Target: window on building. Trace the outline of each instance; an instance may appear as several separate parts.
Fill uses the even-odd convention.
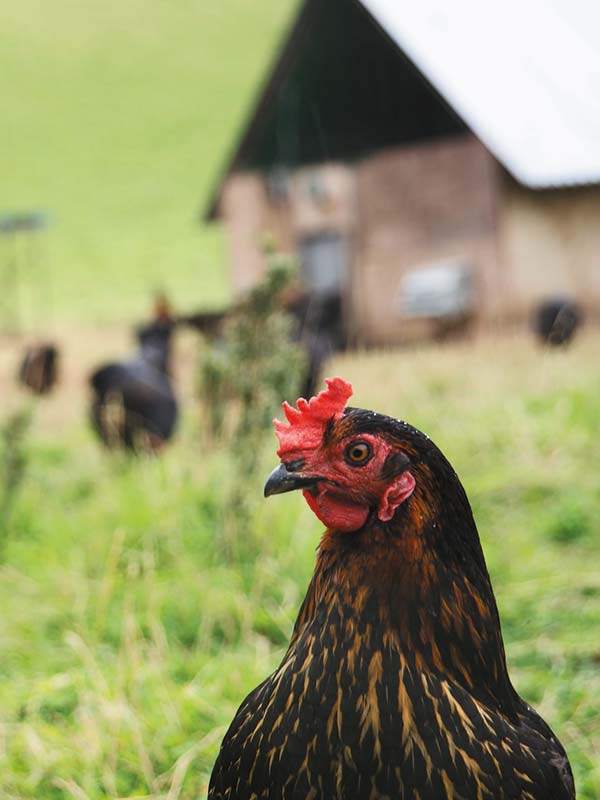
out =
[[[307,289],[322,296],[342,295],[345,286],[348,272],[348,244],[339,234],[328,232],[305,238],[299,244],[302,279]]]

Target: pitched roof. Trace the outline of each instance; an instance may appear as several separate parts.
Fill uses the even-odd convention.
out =
[[[497,159],[521,184],[536,189],[600,182],[600,5],[584,0],[504,0],[492,4],[466,0],[346,0],[340,4],[367,10],[358,24],[369,27],[368,15],[403,59],[405,71],[412,68],[484,144]],[[224,174],[246,166],[271,114],[269,125],[276,127],[274,106],[281,101],[282,90],[302,51],[331,49],[332,41],[315,43],[317,36],[333,7],[333,0],[302,0],[301,8]],[[207,216],[215,217],[220,187],[211,200]],[[371,66],[368,57],[360,62],[363,84]],[[382,74],[372,77],[374,92]],[[341,40],[347,30],[337,30]],[[398,93],[407,88],[398,82]],[[438,120],[438,125],[448,125],[448,121]]]
[[[523,184],[533,188],[600,182],[600,5],[582,0],[504,0],[494,3],[482,3],[475,0],[422,0],[360,0],[372,15],[503,165]]]

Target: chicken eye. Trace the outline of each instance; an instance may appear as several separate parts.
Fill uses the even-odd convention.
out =
[[[370,445],[366,442],[362,441],[357,441],[349,444],[344,451],[344,457],[347,463],[352,466],[361,466],[367,463],[371,457],[372,453]]]

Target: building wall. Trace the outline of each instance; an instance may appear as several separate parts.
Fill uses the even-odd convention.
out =
[[[235,294],[243,293],[265,272],[264,242],[269,241],[281,252],[297,253],[301,239],[322,233],[337,233],[343,238],[349,252],[348,283],[345,299],[351,329],[357,339],[367,344],[393,343],[411,337],[415,330],[414,322],[401,317],[398,295],[401,279],[408,271],[440,261],[458,261],[471,264],[476,272],[479,304],[484,317],[493,314],[498,304],[498,278],[495,248],[495,172],[493,159],[474,137],[461,137],[407,147],[394,148],[375,154],[356,165],[324,164],[269,178],[259,174],[244,173],[231,175],[224,188],[220,207],[227,231]]]
[[[225,225],[234,293],[239,296],[252,286],[263,275],[267,265],[266,248],[273,248],[279,253],[296,254],[301,240],[323,233],[337,233],[347,241],[352,238],[356,223],[355,177],[353,169],[343,164],[324,164],[311,168],[304,168],[291,173],[281,173],[266,177],[258,173],[238,173],[229,177],[223,189],[220,209]]]
[[[356,185],[355,170],[350,166],[338,163],[326,163],[320,165],[299,169],[290,176],[288,192],[291,227],[296,241],[324,232],[335,232],[346,237],[353,236],[357,222]]]
[[[590,313],[600,308],[600,187],[580,187],[569,189],[535,192],[522,187],[506,174],[502,172],[499,176],[500,192],[498,223],[498,247],[505,279],[507,300],[504,310],[506,317],[522,318],[529,315],[537,302],[551,295],[566,295],[576,298]]]
[[[401,341],[428,330],[402,315],[398,296],[402,279],[410,271],[441,262],[472,263],[477,277],[477,320],[526,320],[537,302],[551,295],[572,295],[591,315],[600,309],[600,187],[579,187],[567,190],[531,191],[514,182],[475,138],[465,136],[379,152],[355,165],[323,164],[270,178],[254,172],[230,175],[222,191],[220,211],[226,227],[234,292],[239,296],[252,286],[266,270],[266,245],[284,253],[297,253],[302,239],[323,233],[338,233],[350,252],[345,300],[352,332],[364,344],[387,344]]]
[[[440,262],[472,265],[476,278],[478,310],[484,318],[493,315],[497,309],[499,280],[495,246],[495,172],[492,157],[474,137],[461,137],[380,152],[364,161],[357,168],[357,190],[360,219],[353,290],[354,310],[363,339],[369,343],[387,343],[401,341],[423,331],[423,323],[407,319],[401,314],[400,291],[402,278],[410,271]]]
[[[266,267],[266,258],[265,253],[271,246],[282,252],[290,252],[295,248],[291,232],[289,211],[285,198],[278,198],[274,185],[270,194],[268,185],[259,173],[236,173],[228,178],[223,188],[219,210],[224,222],[233,290],[236,296],[241,296],[253,286],[262,276]]]

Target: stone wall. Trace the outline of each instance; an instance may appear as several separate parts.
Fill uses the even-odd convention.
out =
[[[506,174],[502,172],[498,222],[498,249],[502,264],[507,295],[506,316],[518,319],[529,315],[537,302],[552,295],[565,295],[577,299],[590,315],[597,314],[600,304],[600,187],[584,187],[547,191],[533,191],[522,187]]]
[[[493,161],[483,146],[473,137],[462,137],[381,152],[363,161],[357,169],[357,188],[360,224],[354,281],[355,310],[365,341],[372,343],[388,343],[410,338],[417,327],[421,333],[424,325],[402,317],[400,289],[402,279],[409,271],[440,263],[461,263],[472,266],[475,276],[478,312],[484,317],[493,315],[497,304],[498,266],[496,261],[494,215],[495,177]]]
[[[600,309],[600,187],[580,187],[566,190],[530,191],[512,180],[474,136],[462,136],[381,151],[355,164],[323,164],[268,176],[255,173],[236,174],[228,178],[223,190],[220,210],[226,226],[234,292],[240,296],[265,272],[265,243],[284,253],[298,253],[302,242],[313,235],[334,234],[342,238],[348,257],[345,300],[350,330],[364,344],[391,344],[431,331],[431,327],[405,317],[400,300],[402,278],[410,272],[441,263],[472,265],[476,280],[476,319],[479,324],[513,319],[526,320],[536,303],[554,293],[574,296],[589,310]]]

